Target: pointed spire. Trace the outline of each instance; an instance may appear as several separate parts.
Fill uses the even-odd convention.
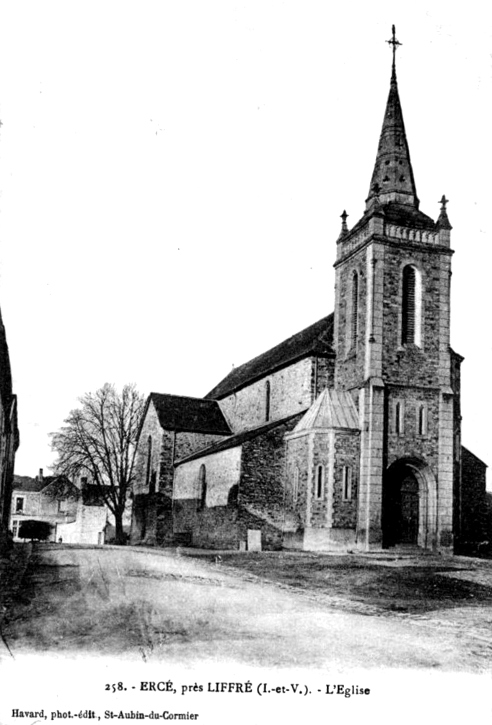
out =
[[[370,186],[369,195],[366,201],[366,211],[392,201],[402,204],[409,205],[417,209],[419,205],[410,158],[398,90],[395,59],[397,47],[402,44],[395,38],[395,26],[392,26],[392,39],[387,41],[392,47],[393,51],[392,70],[389,94],[380,137],[375,165]]]
[[[443,195],[439,203],[441,204],[440,214],[437,221],[437,225],[438,229],[444,229],[451,230],[452,228],[447,213],[446,206],[449,200],[446,199],[445,195]]]

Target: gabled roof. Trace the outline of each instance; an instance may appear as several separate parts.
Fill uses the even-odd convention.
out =
[[[45,479],[41,479],[24,476],[14,475],[13,488],[14,491],[34,492],[38,492],[42,490],[46,484]]]
[[[461,446],[462,454],[466,457],[468,457],[473,458],[476,463],[479,464],[485,468],[488,468],[488,465],[481,459],[464,446],[463,445]]]
[[[40,492],[55,484],[55,486],[61,493],[65,492],[69,492],[76,488],[66,476],[62,475],[37,477],[33,478],[25,476],[14,475],[13,490],[15,491],[32,492]]]
[[[315,429],[326,429],[339,428],[356,430],[360,430],[357,410],[354,401],[349,393],[325,388],[310,408],[296,426],[294,432],[305,431]]]
[[[154,393],[150,393],[142,419],[145,418],[150,402],[154,404],[160,423],[163,429],[187,432],[196,432],[214,434],[231,435],[231,430],[216,400],[211,400],[182,396]]]
[[[234,369],[212,390],[205,397],[219,400],[232,393],[279,369],[311,355],[322,357],[334,356],[333,345],[333,313],[332,313],[266,352],[246,363]]]
[[[300,411],[279,420],[272,421],[255,428],[244,431],[213,444],[175,462],[175,466],[225,450],[236,447],[261,435],[265,434],[288,421],[301,415],[305,411]]]

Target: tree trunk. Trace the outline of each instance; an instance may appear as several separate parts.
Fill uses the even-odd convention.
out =
[[[126,545],[126,537],[123,528],[122,515],[121,511],[114,514],[115,518],[115,543],[118,545]]]

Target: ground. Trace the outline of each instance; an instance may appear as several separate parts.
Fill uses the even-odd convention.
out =
[[[130,660],[187,664],[218,662],[268,667],[404,668],[479,673],[492,671],[492,562],[438,557],[396,558],[285,553],[239,554],[216,553],[192,557],[173,551],[109,547],[73,547],[62,545],[36,545],[14,599],[7,603],[2,626],[2,660],[17,659],[25,654],[98,656],[104,654]]]

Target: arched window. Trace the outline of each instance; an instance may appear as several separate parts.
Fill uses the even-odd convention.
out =
[[[424,403],[418,406],[417,413],[417,427],[419,435],[426,435],[427,431],[427,407]]]
[[[150,481],[151,470],[152,448],[152,438],[149,434],[147,444],[147,458],[146,481],[146,485],[148,488]]]
[[[324,492],[324,468],[322,465],[318,465],[316,469],[316,498],[319,499],[323,498]]]
[[[344,501],[348,501],[352,499],[352,470],[350,466],[344,466],[342,470],[342,493]]]
[[[271,391],[271,386],[270,381],[266,381],[265,388],[265,420],[268,422],[270,419],[270,413]]]
[[[292,500],[293,506],[297,504],[299,489],[299,469],[297,466],[294,470],[293,476],[292,489]]]
[[[202,464],[199,469],[198,484],[198,507],[200,510],[205,508],[206,504],[207,489],[206,472],[206,468],[204,464]]]
[[[413,265],[408,265],[403,269],[402,290],[402,344],[411,344],[420,345],[421,341],[421,279],[418,271]]]
[[[404,405],[403,401],[396,401],[394,407],[394,432],[398,435],[404,434]]]
[[[351,310],[350,327],[350,347],[355,348],[357,344],[358,332],[358,297],[359,291],[358,274],[354,271],[352,278]]]

